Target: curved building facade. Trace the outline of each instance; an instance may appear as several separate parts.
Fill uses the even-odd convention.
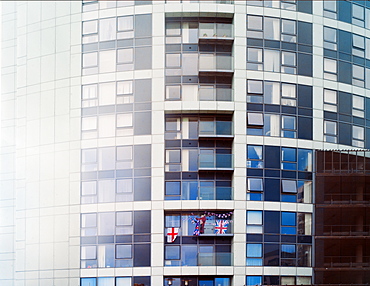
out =
[[[108,286],[169,285],[210,286],[363,284],[370,283],[370,230],[367,150],[370,146],[370,1],[90,1],[65,2],[2,2],[2,132],[0,210],[0,282],[4,286],[53,285]],[[345,179],[355,172],[358,177]]]

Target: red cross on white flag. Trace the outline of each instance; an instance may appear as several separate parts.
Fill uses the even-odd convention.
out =
[[[170,243],[174,242],[178,234],[178,232],[179,228],[175,228],[171,227],[173,228],[167,228],[167,242]]]

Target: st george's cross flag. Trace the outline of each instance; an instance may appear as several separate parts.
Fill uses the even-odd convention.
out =
[[[179,230],[179,228],[175,228],[171,227],[173,228],[167,228],[167,242],[170,243],[174,242],[178,234]]]
[[[217,220],[216,222],[216,226],[214,228],[215,234],[225,234],[227,230],[229,222],[228,220]]]

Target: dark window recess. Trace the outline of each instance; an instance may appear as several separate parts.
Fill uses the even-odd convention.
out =
[[[135,211],[134,214],[134,223],[135,221],[134,228],[134,232],[135,234],[146,233],[151,233],[151,212],[149,211]]]
[[[298,85],[298,106],[301,107],[312,108],[312,87],[310,86],[302,85]]]
[[[312,140],[313,138],[313,133],[312,118],[306,117],[300,117],[299,115],[298,120],[298,137],[299,139],[303,139]]]
[[[135,36],[136,38],[143,37],[150,37],[152,34],[152,15],[150,14],[146,14],[148,15],[136,15],[135,24]],[[147,1],[141,1],[144,2],[149,2]]]
[[[150,266],[151,254],[151,245],[149,244],[137,244],[135,245],[134,246],[134,261],[133,266],[136,267]]]
[[[348,145],[352,145],[352,126],[349,124],[343,123],[339,123],[339,138],[338,143],[341,144]]]
[[[268,154],[269,155],[265,157],[265,166],[266,168],[270,168],[279,169],[280,167],[280,147],[274,146],[265,146],[265,150],[264,154]]]
[[[366,136],[365,134],[366,138],[366,142],[365,140],[366,143],[365,148],[370,149],[370,128],[366,128]]]
[[[338,62],[338,81],[343,83],[352,84],[352,64],[347,62],[339,61]]]
[[[297,70],[298,75],[308,76],[312,77],[312,55],[300,53],[298,53],[298,65],[297,63],[298,72]]]
[[[268,201],[280,201],[280,180],[278,179],[265,179],[265,200]]]
[[[344,92],[339,91],[338,94],[339,109],[339,113],[346,114],[350,115],[352,112],[352,94]]]
[[[301,44],[312,45],[312,24],[310,23],[298,21],[298,43]],[[310,1],[297,1],[300,2],[312,2]],[[311,4],[312,6],[312,3]]]
[[[339,52],[347,53],[348,54],[352,54],[352,33],[346,31],[340,30],[338,30],[338,48]],[[338,1],[341,2],[346,2],[344,1]]]
[[[264,266],[278,266],[279,264],[279,257],[280,249],[279,244],[265,244],[264,247]]]
[[[279,234],[280,232],[280,212],[274,211],[265,211],[264,224],[264,233],[269,234]]]
[[[351,23],[352,13],[352,6],[351,2],[345,1],[337,1],[338,9],[338,20],[349,23]]]
[[[312,1],[298,1],[296,2],[297,6],[297,11],[300,12],[311,14],[312,14]],[[271,283],[264,283],[267,284],[273,284]]]

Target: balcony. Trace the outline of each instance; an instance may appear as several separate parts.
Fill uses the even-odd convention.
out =
[[[199,253],[198,256],[198,265],[196,266],[232,266],[232,253]]]
[[[211,121],[213,120],[206,121],[202,121],[202,119],[199,123],[199,137],[205,137],[209,138],[218,137],[233,137],[233,129],[232,122],[230,121]]]
[[[233,70],[233,63],[232,65],[233,57],[229,54],[209,54],[205,53],[199,55],[199,76],[232,76],[234,71]]]
[[[205,153],[204,153],[199,154],[199,170],[233,170],[233,155],[231,154],[223,154]]]
[[[233,101],[233,96],[231,86],[219,87],[211,85],[201,85],[199,88],[198,93],[199,97],[199,101]]]
[[[227,44],[232,45],[234,40],[233,35],[233,25],[230,23],[199,23],[199,44],[223,44],[223,45]]]
[[[190,189],[182,190],[182,195],[181,199],[184,200],[232,200],[233,198],[233,188],[231,187],[198,187],[200,188],[194,190]]]

